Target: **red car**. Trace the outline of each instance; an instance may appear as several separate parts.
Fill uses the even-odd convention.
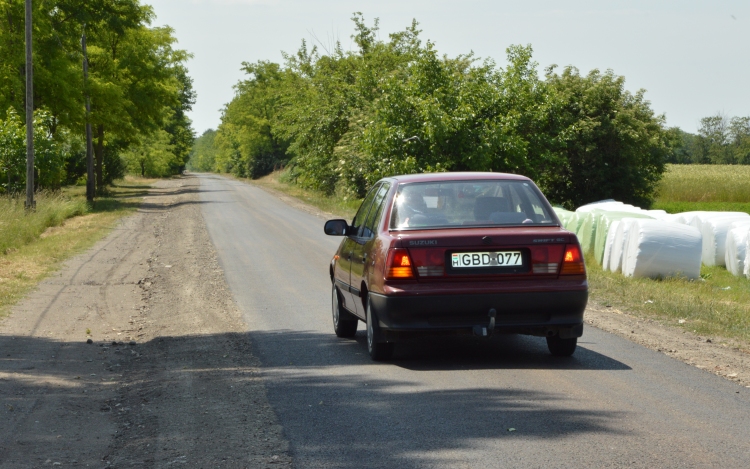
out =
[[[366,196],[351,224],[343,220],[331,220],[325,223],[325,234],[345,237],[330,264],[334,331],[340,337],[354,337],[360,320],[366,322],[368,350],[374,360],[389,359],[399,339],[429,332],[463,332],[485,337],[494,333],[516,333],[545,337],[551,354],[568,357],[575,351],[577,340],[583,333],[583,314],[588,300],[588,287],[584,261],[576,235],[563,228],[547,200],[531,180],[523,176],[497,173],[437,173],[400,176],[379,180]]]

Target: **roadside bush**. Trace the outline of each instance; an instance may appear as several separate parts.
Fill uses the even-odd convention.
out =
[[[65,177],[65,162],[70,146],[70,134],[64,129],[60,129],[55,136],[50,130],[54,124],[52,116],[44,110],[36,110],[34,114],[34,149],[35,187],[45,189],[55,189],[60,187]],[[26,125],[11,107],[7,112],[5,119],[0,120],[0,186],[5,193],[14,193],[24,190],[26,178]]]

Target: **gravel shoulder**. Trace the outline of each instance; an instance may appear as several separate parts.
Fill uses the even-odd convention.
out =
[[[291,463],[287,444],[268,401],[258,360],[251,353],[247,330],[224,279],[199,209],[199,180],[190,176],[157,183],[136,215],[124,219],[114,232],[87,252],[70,260],[60,272],[44,281],[0,323],[0,413],[0,468],[60,466],[77,467],[166,467],[179,464],[188,467],[288,467]]]
[[[719,337],[706,337],[695,334],[681,328],[673,327],[655,319],[637,316],[615,308],[603,306],[590,301],[585,314],[585,320],[587,324],[627,339],[653,350],[663,353],[675,359],[730,380],[742,386],[750,388],[750,352],[745,344]]]

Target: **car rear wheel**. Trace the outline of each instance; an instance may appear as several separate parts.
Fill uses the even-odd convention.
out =
[[[366,304],[367,332],[367,341],[368,351],[371,357],[375,361],[382,361],[390,359],[393,355],[395,344],[383,341],[382,341],[379,327],[377,317],[372,309],[369,298],[369,296]]]
[[[571,356],[575,352],[577,345],[577,338],[561,338],[557,335],[546,338],[549,351],[554,356]]]
[[[335,334],[341,338],[351,338],[355,336],[358,325],[358,319],[343,309],[336,286],[333,283],[332,290],[332,315]]]

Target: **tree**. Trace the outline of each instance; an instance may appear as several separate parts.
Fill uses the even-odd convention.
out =
[[[216,131],[212,129],[207,129],[201,136],[197,138],[193,146],[188,164],[188,168],[192,170],[208,172],[215,171],[219,171],[216,162],[216,156],[218,149],[215,144]]]
[[[128,149],[123,152],[123,158],[126,163],[128,170],[143,177],[164,177],[172,174],[172,170],[179,162],[174,150],[174,146],[171,142],[171,135],[166,131],[160,129],[145,138],[142,143],[131,145]]]
[[[249,75],[248,79],[242,81],[235,86],[235,97],[222,111],[222,123],[216,135],[216,141],[222,151],[217,162],[227,170],[239,176],[260,177],[287,163],[289,159],[287,152],[288,144],[284,138],[272,132],[272,125],[279,108],[279,98],[278,91],[281,81],[281,72],[278,64],[263,61],[253,64],[243,62],[243,69]]]
[[[625,78],[610,71],[604,73],[594,70],[584,77],[573,67],[566,67],[560,75],[556,74],[553,68],[548,69],[547,82],[555,93],[557,128],[560,155],[564,158],[564,164],[549,169],[545,187],[548,197],[569,207],[604,199],[612,198],[637,205],[647,207],[652,203],[656,187],[665,169],[665,162],[670,150],[664,116],[656,116],[645,99],[644,89],[632,94],[624,89]]]
[[[181,63],[174,67],[175,74],[178,84],[178,102],[167,110],[168,115],[164,129],[169,135],[169,142],[175,157],[170,167],[170,174],[176,174],[182,172],[185,168],[190,156],[195,137],[191,121],[185,114],[190,111],[196,99],[196,94],[192,87],[193,80],[187,75],[187,70]]]
[[[185,51],[174,49],[173,31],[168,27],[152,28],[153,10],[136,0],[49,0],[42,2],[33,2],[34,29],[35,109],[47,112],[40,133],[62,148],[67,148],[65,168],[71,169],[75,180],[81,165],[76,159],[83,156],[80,146],[85,124],[84,96],[89,93],[92,104],[91,120],[94,127],[97,183],[99,193],[109,181],[123,174],[124,166],[119,153],[161,129],[167,131],[176,157],[170,170],[173,174],[183,169],[193,141],[191,124],[185,113],[191,109],[195,96],[184,63],[189,56]],[[24,0],[0,0],[0,116],[12,108],[17,114],[24,111],[25,68],[24,45]],[[90,66],[90,77],[87,90],[83,90],[81,38],[84,29],[88,39]]]
[[[33,123],[34,127],[35,167],[35,182],[38,187],[55,189],[60,187],[65,177],[65,162],[71,148],[71,137],[66,130],[61,130],[56,137],[52,135],[50,130],[52,126],[50,122],[53,118],[49,112],[43,110],[39,110],[34,113]],[[26,165],[26,136],[25,123],[12,108],[7,111],[5,119],[0,120],[0,192],[13,193],[20,191],[25,187]]]
[[[143,7],[142,26],[124,30],[121,35],[118,31],[103,31],[94,36],[90,48],[90,89],[92,108],[91,118],[95,140],[94,149],[97,165],[97,187],[100,192],[104,185],[104,147],[116,145],[124,148],[138,141],[139,134],[148,135],[163,127],[169,115],[166,109],[173,109],[180,106],[180,94],[185,88],[178,78],[182,63],[190,57],[186,52],[171,48],[175,41],[170,27],[150,28],[144,25],[151,21],[152,15],[150,8]]]

